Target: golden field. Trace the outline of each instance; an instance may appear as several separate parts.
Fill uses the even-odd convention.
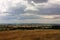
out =
[[[0,40],[60,40],[60,30],[13,30],[9,31],[1,31],[0,34]]]

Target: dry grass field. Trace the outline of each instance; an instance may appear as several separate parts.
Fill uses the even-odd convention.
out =
[[[9,31],[1,31],[0,34],[0,40],[60,40],[60,30],[13,30]]]

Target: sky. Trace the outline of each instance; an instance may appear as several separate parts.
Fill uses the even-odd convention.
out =
[[[0,23],[60,23],[60,0],[0,0]]]

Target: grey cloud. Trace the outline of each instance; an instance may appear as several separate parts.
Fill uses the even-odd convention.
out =
[[[41,18],[35,15],[31,15],[29,16],[21,16],[21,19],[19,20],[31,19],[39,19]]]
[[[8,13],[9,13],[13,15],[17,15],[18,13],[18,15],[26,12],[24,10],[26,7],[23,5],[18,5],[20,6],[17,5],[16,7],[12,7],[8,9]]]
[[[19,18],[22,17],[18,15],[23,14],[25,13],[24,8],[25,10],[26,6],[19,3],[15,6],[17,7],[11,7],[6,11],[8,12],[4,12],[2,13],[7,13],[11,14],[4,17],[2,18],[5,20],[14,20],[15,19],[16,20],[19,16]]]
[[[47,15],[60,15],[60,8],[44,8],[46,9],[41,8],[40,10],[39,8],[38,14]]]
[[[48,0],[28,0],[29,3],[26,5],[24,3],[17,3],[15,7],[12,7],[11,6],[8,8],[7,12],[3,12],[3,13],[8,13],[12,15],[7,15],[7,16],[2,17],[4,19],[0,20],[0,23],[2,21],[2,24],[4,22],[4,23],[15,23],[16,21],[13,20],[17,20],[19,22],[23,23],[24,20],[25,22],[30,22],[30,23],[33,23],[34,22],[35,23],[36,22],[36,23],[40,23],[43,22],[44,23],[44,22],[50,22],[50,23],[53,23],[54,22],[56,23],[56,22],[59,22],[60,21],[60,16],[59,17],[55,17],[55,18],[49,19],[49,18],[44,18],[39,16],[39,15],[60,15],[60,4],[52,4],[52,3],[49,4],[48,2]],[[33,6],[38,9],[37,10],[27,10],[27,11],[24,11],[26,7],[26,6],[29,7],[30,5]],[[34,14],[34,15],[30,15],[28,14],[27,16],[26,15],[25,16],[23,15],[22,17],[21,14],[30,13],[30,14]],[[36,4],[40,3],[41,5],[34,5],[34,3],[31,3],[31,1],[34,1]],[[46,2],[46,4],[41,4]],[[23,21],[20,21],[20,20],[23,20]],[[48,3],[48,5],[46,5]],[[51,6],[50,8],[49,6]],[[37,19],[39,19],[38,21]],[[36,7],[39,6],[39,7]],[[38,15],[38,16],[37,15]],[[19,20],[19,21],[18,20]],[[47,21],[46,21],[47,20]],[[54,21],[55,20],[55,21]]]
[[[37,6],[38,10],[39,8],[38,14],[49,15],[60,15],[60,4],[48,4],[52,6],[51,7],[47,6],[45,7],[43,6],[38,8]]]
[[[31,15],[31,13],[41,15],[60,15],[60,8],[42,8],[38,9],[38,11],[31,10],[27,10],[26,13],[30,13]]]
[[[52,7],[47,7],[49,6],[45,7],[40,5],[39,7],[35,7],[39,10],[35,11],[33,10],[29,10],[25,11],[28,13],[32,13],[40,15],[60,15],[60,5],[54,4],[52,5],[50,6]],[[40,6],[41,6],[41,7],[40,8]]]
[[[28,0],[30,3],[30,1],[34,1],[36,3],[41,3],[49,1],[47,0]]]
[[[3,17],[3,20],[13,20],[17,18],[18,17],[14,16],[10,15],[11,16],[7,16]]]
[[[39,7],[40,8],[36,7],[38,10],[37,11],[31,10],[24,11],[26,7],[26,6],[21,4],[17,4],[17,6],[16,7],[12,7],[8,9],[8,13],[12,14],[11,15],[6,17],[6,19],[17,19],[16,15],[17,16],[18,16],[20,20],[29,19],[40,19],[40,17],[35,16],[38,15],[57,15],[55,14],[60,15],[60,6],[59,8],[60,5],[53,4],[53,6],[49,8]],[[36,14],[36,15],[24,16],[20,16],[20,14],[24,14],[25,13]],[[46,1],[40,0],[38,1],[41,1],[45,2]],[[39,0],[35,0],[36,1],[37,1]],[[34,0],[32,0],[33,2]],[[41,19],[43,19],[42,17]],[[47,5],[47,7],[48,7],[48,6]],[[31,0],[30,0],[30,1],[31,1]]]

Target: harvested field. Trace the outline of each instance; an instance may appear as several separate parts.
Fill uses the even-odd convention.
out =
[[[13,30],[9,31],[1,31],[0,34],[0,40],[60,40],[60,30]]]

